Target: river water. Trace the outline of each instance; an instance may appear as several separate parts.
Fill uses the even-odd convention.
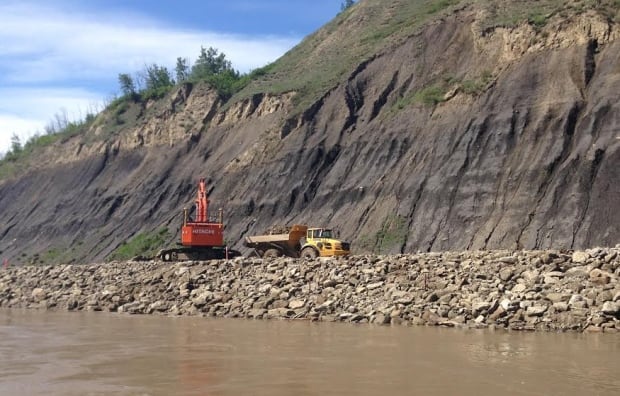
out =
[[[558,334],[406,327],[279,321],[261,321],[188,317],[133,316],[107,313],[0,310],[0,395],[361,395],[620,395],[620,334]]]

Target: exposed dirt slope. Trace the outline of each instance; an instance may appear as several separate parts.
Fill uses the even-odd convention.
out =
[[[360,250],[395,252],[506,248],[582,248],[620,243],[620,44],[617,27],[605,16],[593,11],[568,16],[552,15],[542,27],[524,23],[511,28],[488,27],[488,10],[475,4],[461,7],[431,20],[402,41],[391,42],[346,73],[347,77],[299,113],[294,92],[278,95],[260,93],[226,106],[207,87],[185,85],[158,103],[150,103],[136,114],[138,123],[112,138],[87,145],[81,135],[47,149],[31,172],[0,182],[0,249],[3,257],[26,260],[36,251],[43,255],[55,247],[71,259],[102,259],[137,232],[168,226],[174,234],[180,222],[180,210],[191,203],[197,177],[208,177],[212,205],[225,207],[228,241],[236,245],[245,234],[259,232],[275,224],[300,222],[337,227]]]

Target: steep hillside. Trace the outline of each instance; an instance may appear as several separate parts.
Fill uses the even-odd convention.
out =
[[[448,1],[363,0],[297,46],[269,68],[269,73],[224,104],[208,86],[183,84],[159,102],[137,103],[103,112],[86,133],[74,136],[37,151],[28,161],[28,168],[0,181],[0,256],[27,262],[81,261],[106,258],[124,242],[141,233],[159,232],[172,242],[180,223],[180,209],[191,202],[197,177],[207,177],[212,205],[226,210],[228,242],[238,245],[243,236],[277,224],[301,222],[337,227],[358,251],[399,252],[497,248],[582,248],[620,243],[620,112],[620,44],[617,25],[618,5],[615,1],[579,1],[568,3],[549,1]]]

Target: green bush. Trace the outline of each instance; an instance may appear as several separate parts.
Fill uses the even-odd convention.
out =
[[[415,100],[429,106],[433,106],[445,100],[446,89],[444,86],[436,84],[425,88],[417,92],[414,96]]]
[[[164,97],[174,86],[169,85],[167,86],[162,86],[145,90],[140,92],[140,99],[144,102],[151,100],[158,100]]]
[[[432,1],[427,12],[427,14],[434,14],[445,9],[446,8],[450,6],[458,4],[461,0],[441,0],[437,1]]]
[[[263,76],[267,74],[272,71],[274,67],[274,63],[270,63],[262,67],[252,70],[249,75],[250,78],[255,78]]]
[[[493,77],[490,71],[484,71],[478,78],[469,80],[465,80],[461,82],[460,86],[463,92],[470,95],[477,95],[484,91],[485,89],[491,81]]]
[[[528,16],[528,23],[533,26],[537,29],[539,29],[545,26],[547,22],[548,18],[548,16],[541,13],[536,12],[534,13],[530,13]]]
[[[119,116],[125,113],[129,108],[129,104],[127,98],[123,97],[120,101],[116,102],[115,101],[111,107],[113,109],[113,113],[115,116]]]

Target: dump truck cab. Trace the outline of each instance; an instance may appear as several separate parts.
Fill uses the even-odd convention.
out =
[[[342,256],[350,254],[350,243],[341,241],[338,239],[333,230],[326,228],[308,228],[306,232],[306,236],[304,240],[302,240],[301,253],[301,257],[308,258],[321,257]]]

